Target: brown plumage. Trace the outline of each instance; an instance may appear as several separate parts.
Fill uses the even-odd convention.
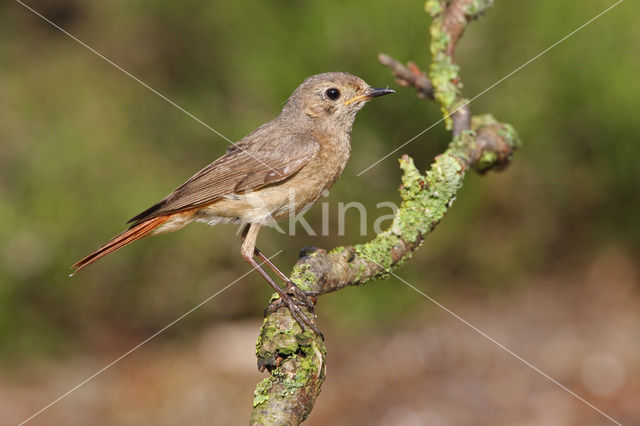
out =
[[[228,149],[226,154],[201,170],[162,200],[131,219],[131,227],[111,240],[96,251],[73,265],[76,272],[108,254],[147,235],[176,230],[195,220],[213,225],[219,223],[246,223],[241,254],[276,290],[300,325],[305,324],[319,332],[290,298],[255,261],[254,255],[266,259],[255,246],[258,231],[263,224],[271,224],[306,210],[319,198],[324,190],[330,188],[343,171],[350,155],[350,133],[356,114],[369,99],[394,92],[392,90],[372,88],[361,79],[346,73],[332,72],[309,77],[291,95],[279,116],[256,130]],[[287,291],[308,303],[308,299],[289,279],[270,263],[265,263],[287,283]]]
[[[132,227],[116,236],[93,253],[80,260],[72,266],[76,272],[112,252],[124,246],[145,236],[154,229],[167,220],[168,216],[158,216],[144,221],[132,226]]]

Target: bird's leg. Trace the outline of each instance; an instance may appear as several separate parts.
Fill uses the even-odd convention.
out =
[[[293,317],[303,330],[307,326],[317,334],[323,338],[322,334],[308,317],[302,312],[301,307],[297,305],[295,300],[281,288],[277,284],[256,261],[253,257],[255,253],[255,245],[258,233],[261,226],[260,224],[249,224],[243,233],[244,239],[241,250],[242,256],[252,267],[258,271],[267,282],[271,285],[290,312]]]
[[[304,303],[313,314],[315,306],[315,296],[308,294],[302,290],[286,275],[279,270],[256,246],[254,249],[254,254],[268,266],[275,273],[284,281],[287,287],[286,288],[287,293],[291,294]]]
[[[251,225],[249,222],[244,228],[241,234],[241,239],[242,237],[243,241],[245,240],[248,232],[251,226]]]
[[[284,281],[287,287],[286,288],[287,293],[292,294],[307,307],[310,311],[315,316],[314,312],[316,299],[317,294],[305,292],[298,287],[287,275],[282,272],[256,247],[254,247],[254,254],[276,274]],[[246,239],[247,234],[251,225],[249,223],[243,230],[241,235],[243,239]],[[276,305],[276,309],[280,307]]]

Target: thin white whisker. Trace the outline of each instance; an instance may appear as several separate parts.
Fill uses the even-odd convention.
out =
[[[253,155],[239,146],[234,142],[212,127],[170,99],[153,88],[143,81],[112,61],[96,50],[46,17],[35,10],[20,0],[14,0],[18,3],[54,27],[62,32],[87,49],[113,66],[117,69],[173,106],[231,144],[247,154],[257,161],[267,167],[281,177],[281,173],[277,171],[263,161]]]
[[[157,336],[162,333],[193,312],[235,284],[255,270],[257,268],[253,268],[242,275],[232,282],[227,285],[192,308],[173,321],[168,324],[108,364],[78,384],[67,391],[56,399],[39,410],[31,416],[21,422],[18,426],[22,426],[69,395],[73,392],[105,371]],[[270,261],[284,250],[280,250],[269,258]],[[267,262],[262,262],[260,266],[264,265]]]
[[[618,0],[617,2],[603,11],[544,50],[518,67],[514,70],[471,98],[463,104],[447,115],[437,121],[424,130],[419,133],[372,164],[357,174],[359,176],[366,172],[416,139],[472,102],[489,91],[545,54],[599,18],[624,1],[625,0]]]

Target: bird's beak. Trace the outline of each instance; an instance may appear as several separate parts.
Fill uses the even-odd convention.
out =
[[[364,94],[356,96],[348,100],[345,104],[346,105],[356,102],[368,101],[376,97],[383,96],[388,94],[395,93],[395,91],[391,89],[385,88],[377,88],[369,87]]]
[[[370,87],[367,92],[366,96],[370,97],[368,98],[370,99],[376,97],[383,96],[388,94],[395,93],[395,91],[391,89],[385,88],[374,88]]]

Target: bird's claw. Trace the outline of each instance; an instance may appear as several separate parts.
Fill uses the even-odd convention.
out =
[[[289,280],[287,283],[286,293],[291,295],[297,300],[302,302],[309,310],[315,316],[314,310],[317,299],[316,300],[317,292],[306,292],[300,289],[296,284]]]
[[[303,312],[302,307],[306,307],[315,319],[316,316],[313,309],[315,306],[314,301],[307,295],[294,284],[293,285],[297,291],[288,286],[287,292],[285,297],[281,297],[277,300],[272,302],[265,310],[265,315],[272,313],[283,307],[287,307],[291,315],[296,321],[303,331],[305,330],[305,326],[307,326],[324,341],[324,336],[308,316]]]

